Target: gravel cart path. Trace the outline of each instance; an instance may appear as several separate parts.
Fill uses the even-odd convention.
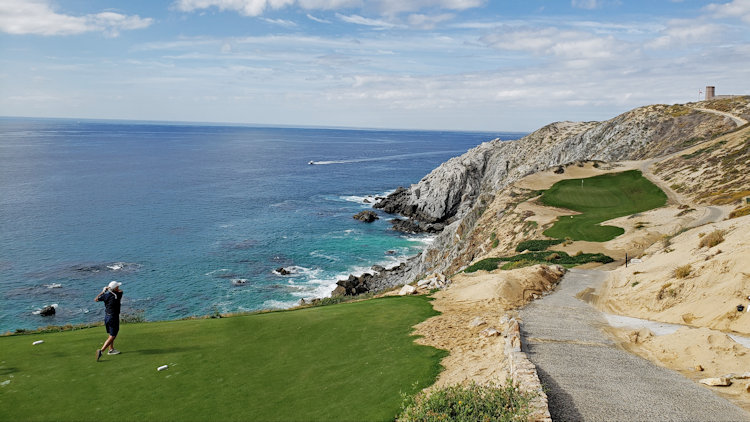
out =
[[[550,413],[554,421],[750,421],[750,414],[676,372],[659,367],[644,359],[620,349],[601,329],[606,323],[599,311],[574,296],[587,288],[597,286],[607,277],[604,271],[572,269],[563,279],[555,292],[536,301],[521,310],[524,349],[537,368],[540,380],[548,390]]]

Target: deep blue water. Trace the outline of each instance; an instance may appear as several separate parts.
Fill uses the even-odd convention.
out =
[[[369,207],[362,199],[414,183],[446,160],[492,138],[515,139],[520,134],[494,133],[274,128],[0,118],[0,331],[100,320],[103,308],[92,299],[110,279],[123,282],[123,312],[142,310],[150,321],[195,315],[291,306],[302,298],[325,297],[335,286],[335,280],[377,264],[392,264],[419,251],[428,239],[388,231],[387,215],[370,225],[352,219],[352,215]],[[45,318],[33,313],[48,304],[57,304],[57,315]],[[272,272],[279,267],[293,268],[296,273],[283,277]]]

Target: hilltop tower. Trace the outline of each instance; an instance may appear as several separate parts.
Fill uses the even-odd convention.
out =
[[[706,86],[705,95],[705,100],[710,100],[714,98],[715,96],[715,87],[713,86]]]

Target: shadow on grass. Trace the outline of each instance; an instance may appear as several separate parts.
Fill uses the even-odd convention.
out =
[[[18,370],[18,369],[10,367],[3,367],[1,368],[0,369],[0,376],[2,376],[12,374],[19,371]]]
[[[144,349],[140,349],[124,352],[121,354],[134,354],[155,355],[182,352],[190,351],[195,349],[180,347],[175,347],[171,348],[158,348]]]

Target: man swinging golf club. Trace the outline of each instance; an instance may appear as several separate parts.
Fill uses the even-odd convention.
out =
[[[115,355],[121,353],[114,348],[114,342],[119,330],[119,325],[120,303],[124,292],[120,289],[121,283],[116,281],[111,281],[94,300],[97,302],[104,302],[105,306],[105,317],[104,321],[106,330],[109,336],[101,348],[96,351],[96,360],[99,361],[104,350],[109,348],[108,355]]]

